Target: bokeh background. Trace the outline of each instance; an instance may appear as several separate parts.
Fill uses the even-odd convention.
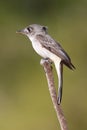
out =
[[[41,57],[36,54],[33,49],[29,40],[25,37],[16,33],[16,30],[22,29],[28,25],[34,23],[45,25],[49,27],[49,33],[58,41],[59,41],[70,56],[74,65],[76,66],[76,70],[73,72],[68,69],[69,68],[64,67],[64,82],[62,106],[65,116],[67,120],[69,129],[72,130],[82,130],[87,129],[87,0],[49,0],[0,0],[0,130],[28,130],[30,129],[35,130],[39,129],[40,130],[51,130],[55,129],[56,130],[60,129],[59,124],[57,120],[56,114],[53,107],[48,89],[47,83],[44,71],[41,65],[40,66],[40,61]],[[56,89],[57,91],[57,76],[53,65]]]

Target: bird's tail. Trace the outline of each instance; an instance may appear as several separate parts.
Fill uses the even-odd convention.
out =
[[[62,97],[63,83],[63,64],[60,60],[60,62],[58,61],[56,61],[54,62],[57,73],[58,77],[58,97],[57,101],[58,105],[61,103]]]

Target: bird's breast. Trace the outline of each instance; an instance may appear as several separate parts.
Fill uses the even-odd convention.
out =
[[[40,43],[37,41],[32,41],[32,45],[34,49],[38,54],[44,58],[46,58],[47,57],[46,50],[44,50],[44,49],[41,44],[42,43]]]
[[[42,45],[39,41],[32,41],[32,45],[34,49],[40,56],[44,58],[48,58],[52,60],[54,63],[57,59],[58,60],[60,61],[61,59],[53,53],[44,47]]]

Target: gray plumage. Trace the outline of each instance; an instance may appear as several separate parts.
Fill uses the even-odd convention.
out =
[[[43,35],[38,34],[36,37],[41,44],[42,46],[43,47],[47,49],[62,59],[62,61],[65,65],[71,69],[75,69],[74,65],[71,63],[71,60],[67,53],[66,53],[59,43],[54,40],[48,35],[44,37]]]
[[[22,30],[18,31],[18,33],[21,33],[27,36],[29,36],[27,37],[31,40],[32,44],[33,47],[36,52],[41,56],[46,59],[47,58],[48,58],[53,62],[54,62],[58,77],[59,80],[58,85],[58,98],[57,103],[60,104],[62,99],[62,95],[63,81],[63,64],[65,64],[68,68],[73,69],[75,69],[74,65],[71,62],[71,60],[67,53],[65,51],[60,44],[53,39],[49,34],[48,36],[47,27],[35,24],[33,24],[29,26]]]

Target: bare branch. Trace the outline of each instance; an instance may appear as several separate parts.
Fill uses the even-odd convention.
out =
[[[40,64],[43,66],[45,71],[48,84],[48,86],[50,94],[53,104],[54,108],[56,112],[57,116],[61,129],[62,130],[68,130],[67,123],[62,110],[61,106],[57,104],[57,96],[55,87],[54,83],[54,79],[51,65],[49,61],[50,60],[46,60],[42,59],[41,60]]]

